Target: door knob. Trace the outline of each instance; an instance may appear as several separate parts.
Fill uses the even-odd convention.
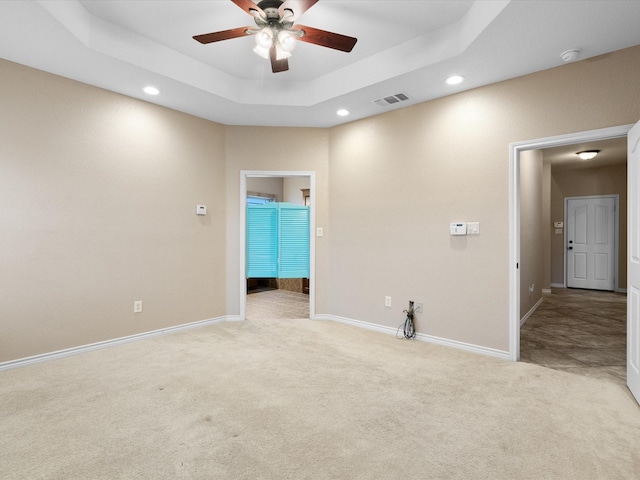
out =
[[[572,250],[573,248],[574,247],[570,246],[569,245],[568,250]]]

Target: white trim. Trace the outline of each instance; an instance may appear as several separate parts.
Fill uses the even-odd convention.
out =
[[[521,327],[525,324],[528,319],[542,303],[544,298],[540,298],[532,308],[524,315],[520,321],[520,327]],[[544,291],[543,289],[543,293],[545,293]],[[550,291],[547,293],[551,293]]]
[[[509,358],[514,361],[518,361],[520,356],[520,320],[519,315],[520,301],[519,297],[520,287],[520,272],[519,268],[520,256],[520,218],[519,214],[520,202],[520,187],[519,183],[520,169],[520,155],[521,151],[540,149],[615,138],[626,137],[633,125],[618,126],[569,134],[511,143],[509,147],[509,284]]]
[[[395,334],[398,330],[395,328],[381,325],[363,321],[350,319],[349,318],[326,314],[316,315],[314,320],[327,321],[332,321],[365,329],[387,334]]]
[[[18,359],[0,363],[0,371],[29,365],[46,361],[70,356],[122,344],[176,332],[205,326],[223,322],[236,320],[234,318],[224,317],[218,317],[160,329],[105,341],[79,346],[47,353]]]
[[[551,288],[547,289],[543,288],[542,290],[541,288],[541,293],[544,294],[551,294],[552,292]]]
[[[314,320],[315,312],[315,246],[316,242],[315,215],[315,207],[316,203],[315,194],[315,172],[311,171],[275,171],[253,170],[240,170],[240,209],[239,240],[240,244],[239,249],[239,302],[240,310],[239,319],[242,320],[246,319],[246,299],[247,295],[246,286],[246,195],[246,179],[249,177],[261,177],[265,178],[276,177],[309,177],[310,197],[310,242],[309,246],[310,250],[309,281],[309,318]]]
[[[416,340],[454,348],[477,354],[485,355],[506,360],[510,360],[509,352],[494,349],[429,335],[417,333]],[[356,327],[396,336],[399,329],[392,327],[384,326],[363,321],[351,319],[343,317],[323,314],[324,315],[316,315],[315,320],[328,321],[332,321]]]
[[[551,284],[551,287],[556,288],[566,288],[564,284]],[[627,289],[625,288],[617,288],[615,291],[618,293],[627,293]],[[551,290],[547,291],[543,290],[542,293],[552,293]]]

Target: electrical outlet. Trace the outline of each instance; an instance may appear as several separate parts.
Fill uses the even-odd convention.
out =
[[[385,296],[385,307],[391,307],[391,297],[389,296]]]
[[[134,301],[134,304],[133,313],[141,313],[143,309],[143,302],[141,301]]]
[[[416,303],[414,309],[415,313],[422,313],[423,311],[423,303]]]

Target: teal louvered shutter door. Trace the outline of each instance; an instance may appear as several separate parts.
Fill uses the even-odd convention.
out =
[[[280,266],[278,276],[280,278],[309,278],[309,230],[310,224],[308,207],[289,204],[280,204],[280,217],[279,221],[280,237]]]
[[[278,206],[274,203],[256,206],[247,206],[246,251],[246,274],[247,278],[274,278],[278,276]]]

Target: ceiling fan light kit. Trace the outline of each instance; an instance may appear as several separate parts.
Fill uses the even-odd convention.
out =
[[[206,44],[255,34],[256,45],[253,50],[257,54],[266,59],[270,59],[273,73],[288,71],[288,59],[298,40],[346,52],[350,52],[357,42],[356,38],[343,35],[302,25],[293,25],[296,19],[315,4],[319,0],[263,0],[256,4],[251,0],[230,0],[252,16],[258,28],[252,27],[243,27],[193,36],[199,43]]]

